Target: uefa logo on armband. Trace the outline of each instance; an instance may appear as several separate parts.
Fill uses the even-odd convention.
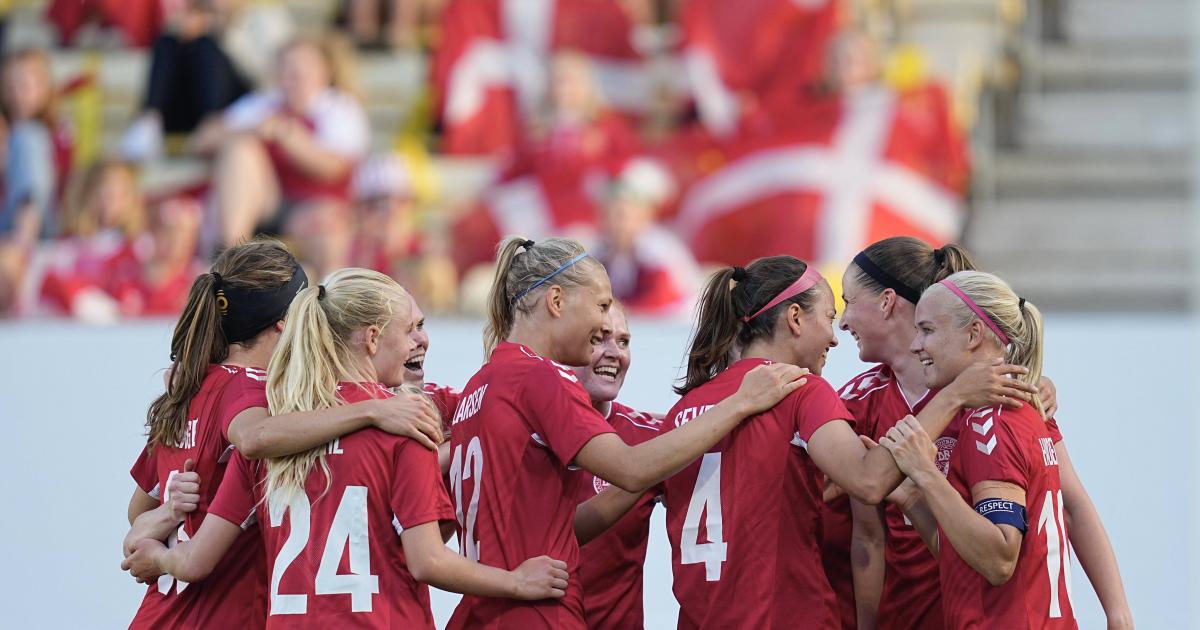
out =
[[[609,487],[609,483],[603,479],[597,476],[593,476],[593,486],[596,493],[597,494],[601,493],[605,488]]]
[[[936,460],[936,465],[943,475],[948,477],[951,456],[958,440],[952,437],[940,437],[934,442],[937,449]]]

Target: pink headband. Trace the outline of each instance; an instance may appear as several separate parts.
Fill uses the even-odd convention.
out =
[[[813,287],[822,280],[822,276],[817,270],[815,265],[809,264],[803,274],[797,280],[782,291],[773,299],[752,315],[740,318],[742,322],[747,323],[763,313],[784,301],[802,293]]]
[[[977,304],[949,279],[945,279],[938,283],[944,286],[962,300],[981,320],[986,325],[994,332],[1004,346],[1009,345],[1010,341],[1007,335],[1005,335],[995,321],[984,312]]]

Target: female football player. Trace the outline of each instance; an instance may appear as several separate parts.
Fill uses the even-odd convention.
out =
[[[817,484],[822,472],[862,503],[878,503],[901,482],[901,474],[884,449],[866,449],[854,431],[851,417],[828,382],[819,378],[828,350],[837,344],[832,325],[834,302],[829,286],[814,267],[787,255],[754,260],[747,268],[728,268],[713,274],[703,294],[684,382],[676,389],[683,396],[663,421],[666,436],[686,426],[698,411],[725,400],[745,372],[764,364],[793,364],[818,374],[774,408],[737,428],[664,485],[668,530],[673,549],[674,591],[680,604],[680,628],[771,627],[837,628],[836,599],[822,569],[820,550],[821,491]],[[1032,388],[1003,375],[1021,372],[1024,368],[981,365],[941,392],[918,416],[931,432],[940,433],[959,409],[975,400],[1020,399]]]
[[[859,433],[878,440],[904,416],[920,410],[933,393],[924,384],[923,367],[909,349],[916,331],[912,320],[917,299],[926,288],[955,272],[975,268],[968,254],[955,244],[936,249],[917,239],[897,236],[874,243],[856,256],[842,279],[845,307],[840,324],[856,338],[861,360],[879,364],[850,380],[841,391],[843,401],[859,424]],[[895,504],[885,510],[856,506],[853,541],[858,625],[863,630],[879,627],[888,630],[937,630],[943,627],[937,560],[931,556],[915,530]],[[1072,542],[1108,616],[1110,628],[1131,628],[1132,620],[1115,557],[1099,516],[1072,465],[1054,419],[1046,420],[1058,454],[1065,508],[1070,516]],[[957,423],[952,423],[935,441],[940,469],[947,474],[950,455],[959,437]],[[1054,406],[1048,379],[1042,379],[1040,391],[1050,417]],[[848,567],[846,545],[826,555],[826,560],[840,551],[843,565]],[[839,505],[835,502],[827,513],[838,519]],[[833,529],[827,515],[826,536]]]
[[[472,563],[444,547],[440,524],[453,522],[454,515],[443,486],[435,452],[410,439],[367,428],[294,455],[253,462],[236,454],[207,517],[193,539],[169,549],[154,540],[142,540],[127,562],[138,573],[147,565],[188,581],[205,579],[255,518],[266,548],[270,569],[267,627],[362,625],[368,627],[434,627],[425,582],[447,590],[491,596],[536,599],[562,597],[568,581],[564,563],[544,557],[529,559],[512,572]],[[345,268],[328,277],[325,284],[302,290],[292,303],[284,330],[268,369],[267,396],[272,412],[287,413],[336,407],[345,403],[391,397],[387,388],[401,386],[412,344],[411,302],[407,293],[393,280],[375,271]]]
[[[960,443],[949,456],[949,478],[937,467],[936,450],[924,429],[907,417],[889,430],[881,441],[919,491],[901,505],[939,561],[943,613],[946,627],[997,627],[1076,628],[1069,590],[1069,551],[1058,459],[1039,397],[1032,404],[1011,410],[991,405],[961,412]],[[916,307],[917,334],[910,347],[922,366],[926,388],[945,387],[970,364],[999,358],[1028,368],[1022,380],[1035,384],[1041,377],[1043,322],[1039,311],[994,275],[963,270],[926,289]]]
[[[798,367],[771,365],[751,373],[737,393],[678,430],[631,447],[626,444],[595,409],[571,367],[589,364],[593,345],[601,339],[612,297],[605,269],[572,239],[550,239],[538,243],[513,237],[502,245],[490,298],[490,321],[486,333],[487,363],[468,382],[452,423],[450,476],[462,552],[486,565],[509,568],[526,555],[548,555],[565,560],[573,573],[580,559],[575,527],[577,477],[567,466],[575,465],[632,494],[639,494],[700,455],[743,419],[772,406],[800,384]],[[580,584],[572,579],[564,599],[530,603],[466,595],[447,627],[585,628]]]

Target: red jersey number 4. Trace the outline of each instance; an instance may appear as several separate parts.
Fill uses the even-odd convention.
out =
[[[364,486],[346,486],[332,522],[315,579],[314,594],[351,594],[352,612],[372,612],[372,595],[379,593],[379,577],[371,574],[369,538],[367,520],[367,499],[368,489]],[[304,491],[294,491],[285,503],[281,496],[272,497],[268,507],[271,527],[281,527],[285,513],[290,516],[290,531],[275,560],[272,572],[270,599],[270,614],[307,614],[307,594],[280,594],[280,581],[291,564],[307,546],[310,535],[311,505]],[[344,551],[348,548],[350,574],[339,574],[338,570]]]
[[[712,582],[721,580],[721,570],[727,555],[727,545],[723,538],[721,498],[721,468],[722,452],[704,454],[695,485],[689,501],[681,536],[680,562],[685,565],[703,563],[705,567],[706,581]],[[700,542],[700,526],[702,519],[708,542]]]

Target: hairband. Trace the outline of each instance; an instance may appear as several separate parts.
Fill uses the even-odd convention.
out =
[[[531,292],[552,279],[564,271],[578,262],[589,256],[588,252],[584,252],[571,259],[555,270],[512,298],[509,304],[515,305],[518,301]]]
[[[278,287],[270,289],[248,289],[239,287],[233,284],[227,285],[222,284],[217,293],[217,301],[221,311],[221,325],[227,342],[232,343],[244,341],[254,338],[258,333],[282,319],[296,294],[307,286],[308,280],[303,268],[297,263],[293,263],[293,276],[290,280]],[[220,279],[219,274],[213,272],[214,280]]]
[[[1019,297],[1018,305],[1019,309],[1022,313],[1025,309],[1026,299],[1023,297]]]
[[[1009,337],[1003,333],[998,324],[979,307],[971,298],[949,279],[945,279],[938,283],[944,286],[958,297],[980,318],[982,322],[994,332],[1004,346],[1009,345],[1010,341]]]
[[[871,278],[886,288],[892,289],[897,295],[915,305],[919,301],[920,292],[902,282],[884,270],[868,257],[864,251],[855,256],[852,262]]]
[[[317,300],[321,301],[325,298],[326,294],[326,288],[322,283],[317,286],[318,289]]]
[[[809,264],[801,276],[755,313],[741,318],[741,322],[748,323],[763,313],[783,302],[810,289],[821,281],[822,277],[814,265]]]
[[[748,272],[745,268],[738,266],[734,266],[732,275],[731,279],[736,282],[740,282],[745,280],[748,276]]]
[[[946,254],[944,248],[935,248],[932,253],[936,264],[941,265],[945,262]]]

